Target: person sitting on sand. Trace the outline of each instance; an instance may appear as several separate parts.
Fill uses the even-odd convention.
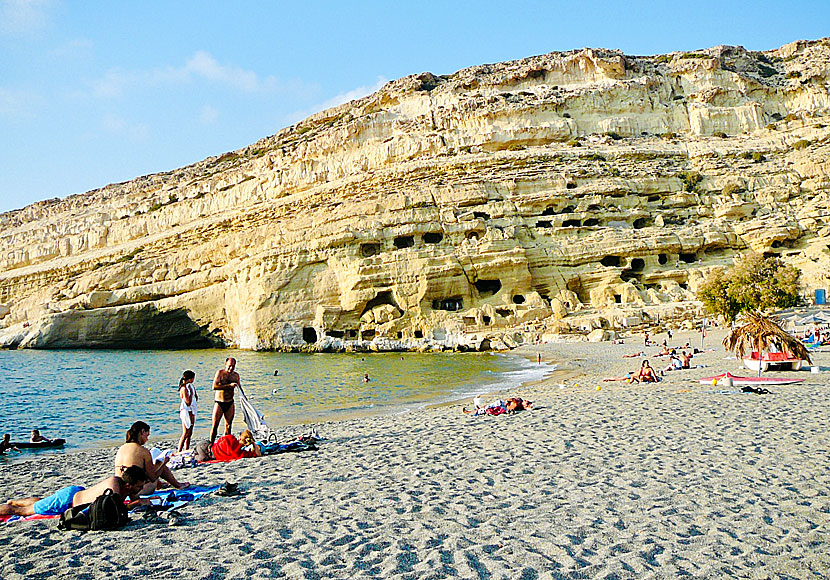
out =
[[[654,356],[656,357],[660,357],[669,356],[673,353],[666,347],[662,347],[660,351],[655,355]]]
[[[681,354],[679,357],[682,364],[682,369],[687,369],[691,368],[690,363],[692,356],[691,354],[687,354],[685,350],[683,350],[682,352],[681,350]]]
[[[163,479],[175,488],[180,489],[190,486],[188,482],[179,482],[166,465],[170,458],[166,453],[164,459],[158,462],[154,462],[151,453],[143,446],[149,439],[150,429],[149,425],[142,421],[136,421],[126,433],[125,444],[119,448],[114,462],[116,476],[121,476],[130,466],[137,466],[143,469],[148,476],[146,483],[141,491],[142,495],[153,493],[159,485],[159,478]]]
[[[644,351],[638,351],[640,352],[624,355],[622,355],[622,358],[638,358],[642,356],[646,356]]]
[[[671,355],[669,363],[667,367],[663,369],[663,372],[668,372],[676,370],[680,370],[683,368],[681,360],[677,356]]]
[[[648,382],[648,383],[657,382],[657,377],[653,369],[650,365],[649,361],[647,359],[643,361],[641,367],[636,377],[638,381],[645,383]]]
[[[6,504],[0,506],[0,516],[28,516],[35,515],[54,516],[59,515],[72,507],[92,502],[109,489],[124,499],[129,498],[128,509],[140,505],[150,505],[150,500],[146,498],[138,498],[139,493],[147,482],[147,475],[141,467],[133,466],[125,470],[121,476],[113,476],[106,478],[89,489],[79,486],[68,486],[45,498],[33,497],[9,500]]]
[[[51,439],[46,438],[41,435],[38,429],[34,429],[31,433],[30,442],[33,443],[47,443],[51,442]]]
[[[639,383],[639,380],[632,373],[628,372],[625,376],[619,377],[612,377],[602,378],[603,382],[624,381],[631,383]]]
[[[12,445],[10,441],[10,434],[7,433],[3,435],[2,441],[0,441],[0,455],[4,455],[6,451],[13,451],[20,452],[20,449]]]

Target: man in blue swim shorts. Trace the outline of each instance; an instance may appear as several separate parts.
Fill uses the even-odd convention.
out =
[[[38,501],[33,504],[33,508],[34,514],[43,515],[59,515],[73,506],[73,501],[76,493],[84,490],[85,488],[81,486],[68,486],[49,496]]]
[[[34,497],[10,500],[5,504],[0,506],[0,516],[29,516],[34,514],[49,516],[59,515],[68,509],[74,506],[90,503],[109,489],[123,498],[129,498],[133,500],[128,504],[128,508],[137,505],[149,505],[149,499],[138,499],[138,495],[148,479],[146,472],[142,468],[135,466],[131,466],[119,477],[108,477],[89,489],[79,486],[68,486],[45,498]]]

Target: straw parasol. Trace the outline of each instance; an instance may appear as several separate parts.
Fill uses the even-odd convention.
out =
[[[756,351],[760,353],[774,349],[804,360],[811,364],[809,352],[805,345],[798,339],[783,330],[776,320],[759,312],[747,312],[742,315],[744,324],[731,330],[723,340],[723,345],[727,350],[735,352],[739,358],[744,358],[747,352]]]

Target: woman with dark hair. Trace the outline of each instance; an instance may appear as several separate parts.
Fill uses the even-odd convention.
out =
[[[136,421],[126,433],[125,444],[120,447],[115,458],[115,474],[118,478],[128,467],[137,466],[145,470],[148,476],[148,481],[141,491],[141,495],[152,493],[157,489],[160,478],[168,482],[173,487],[179,489],[189,486],[188,482],[179,482],[166,465],[170,458],[167,454],[162,461],[154,462],[150,452],[143,446],[149,439],[150,429],[149,425],[142,421]]]
[[[195,423],[196,413],[196,403],[198,399],[193,383],[195,379],[195,373],[190,370],[185,370],[179,382],[179,393],[181,401],[179,411],[183,432],[178,445],[178,451],[180,452],[189,448],[190,443]]]

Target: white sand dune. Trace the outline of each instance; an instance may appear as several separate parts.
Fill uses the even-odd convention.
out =
[[[535,410],[507,416],[474,418],[460,413],[460,404],[320,426],[327,439],[318,450],[180,470],[181,477],[206,485],[236,480],[245,493],[237,497],[208,497],[184,507],[185,523],[177,528],[137,519],[121,532],[58,532],[54,520],[0,524],[0,578],[101,578],[476,578],[827,578],[830,574],[830,434],[829,374],[798,373],[807,384],[773,388],[771,395],[723,394],[723,388],[697,384],[694,379],[738,368],[736,361],[724,361],[722,348],[694,358],[709,368],[671,373],[657,386],[599,382],[600,376],[619,375],[640,365],[638,359],[622,359],[620,355],[641,349],[641,338],[621,345],[579,343],[538,347],[578,375],[562,390],[557,377],[515,393],[536,401]],[[0,479],[2,498],[50,493],[68,483],[91,483],[110,472],[114,448],[50,456],[4,466]],[[817,362],[830,366],[830,355],[818,354]],[[285,428],[286,439],[302,430]]]

